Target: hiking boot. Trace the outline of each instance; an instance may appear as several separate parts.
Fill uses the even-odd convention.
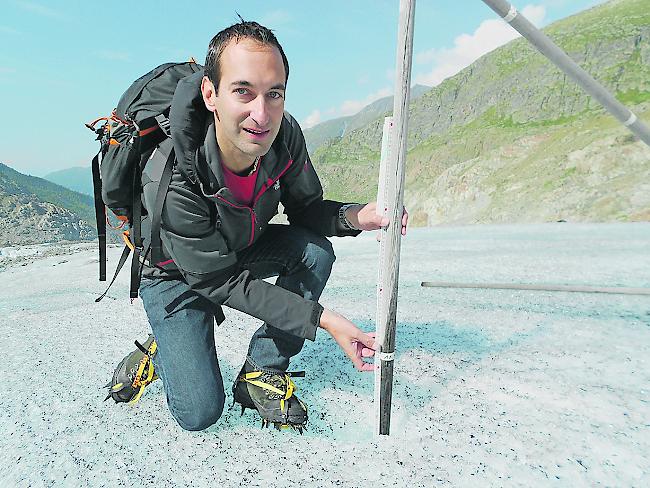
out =
[[[304,377],[304,372],[245,371],[251,367],[248,361],[233,385],[234,402],[241,404],[243,416],[246,408],[257,410],[262,418],[262,427],[269,427],[272,423],[277,430],[283,428],[292,428],[302,433],[306,428],[307,418],[307,407],[294,393],[296,387],[290,377]]]
[[[154,336],[150,334],[147,340],[143,345],[135,341],[137,348],[125,357],[118,365],[113,375],[112,381],[108,383],[105,387],[109,388],[109,393],[105,400],[112,398],[117,403],[127,402],[130,404],[135,404],[144,392],[145,387],[158,378],[154,371],[154,365],[152,360],[155,355],[157,347]]]

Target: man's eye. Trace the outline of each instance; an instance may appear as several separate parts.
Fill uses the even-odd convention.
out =
[[[241,95],[245,95],[247,94],[247,90],[244,88],[238,88],[234,91],[238,94]]]
[[[279,92],[269,92],[269,96],[273,99],[279,99],[283,98],[283,95]]]

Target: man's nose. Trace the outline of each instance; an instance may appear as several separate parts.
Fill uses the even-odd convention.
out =
[[[252,104],[250,117],[261,127],[265,128],[270,120],[266,97],[262,96],[258,96],[251,102]]]

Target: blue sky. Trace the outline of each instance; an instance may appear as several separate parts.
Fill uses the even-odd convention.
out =
[[[187,60],[192,55],[202,64],[209,41],[216,32],[236,21],[236,11],[248,20],[255,20],[274,29],[289,59],[290,71],[286,107],[304,126],[355,112],[378,97],[392,94],[399,0],[358,0],[318,2],[278,1],[210,1],[182,2],[160,1],[119,2],[0,0],[0,161],[22,172],[39,176],[64,168],[88,165],[98,146],[83,123],[110,112],[125,89],[136,78],[163,62]],[[480,0],[439,1],[418,0],[415,14],[413,81],[435,85],[486,52],[514,37],[514,33]],[[513,2],[539,27],[602,2],[598,0],[540,0],[536,2]]]

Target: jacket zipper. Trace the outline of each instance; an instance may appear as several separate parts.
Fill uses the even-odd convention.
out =
[[[255,213],[253,209],[249,207],[235,204],[216,194],[217,199],[235,208],[244,209],[248,209],[251,219],[251,231],[249,241],[247,245],[248,247],[253,243],[255,234],[255,227],[256,217]]]
[[[235,204],[218,195],[214,195],[219,200],[235,208],[243,209],[244,208],[248,210],[251,218],[251,229],[250,238],[247,246],[249,246],[253,243],[255,234],[255,228],[257,220],[255,210],[254,212],[254,207],[266,190],[271,187],[286,173],[293,163],[293,159],[290,159],[284,169],[273,179],[269,179],[262,187],[254,199],[251,207]]]
[[[286,173],[293,163],[293,159],[290,159],[284,169],[274,179],[270,179],[263,185],[261,189],[255,197],[252,204],[253,208],[266,190],[271,187]]]

